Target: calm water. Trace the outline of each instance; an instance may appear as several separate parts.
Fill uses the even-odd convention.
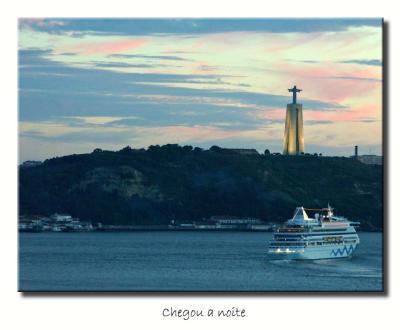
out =
[[[272,233],[230,232],[127,232],[123,233],[20,233],[19,290],[24,291],[136,291],[150,290],[155,291],[293,291],[382,291],[382,233],[360,233],[361,243],[352,258],[341,260],[307,261],[268,261],[266,255],[267,242],[271,237]]]

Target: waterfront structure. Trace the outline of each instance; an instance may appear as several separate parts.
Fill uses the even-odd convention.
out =
[[[358,146],[355,146],[354,151],[354,155],[350,157],[353,158],[365,164],[370,165],[383,165],[383,157],[381,156],[375,155],[369,154],[371,155],[359,155],[358,150]]]
[[[72,232],[91,231],[95,230],[91,223],[92,222],[88,222],[82,221],[67,214],[54,214],[49,217],[41,216],[20,216],[19,221],[18,228],[20,232]]]
[[[297,93],[301,92],[301,89],[297,89],[296,85],[288,91],[293,93],[293,99],[291,104],[287,104],[286,116],[284,137],[283,152],[284,155],[299,155],[304,153],[304,142],[303,121],[302,104],[297,103]]]
[[[383,163],[383,158],[382,156],[372,155],[358,155],[356,159],[365,164],[370,165],[382,165]]]
[[[245,218],[240,217],[226,216],[211,216],[209,220],[214,223],[218,225],[242,225],[255,224],[259,224],[264,223],[260,220],[255,218],[249,218],[245,217]]]
[[[213,216],[208,219],[204,219],[200,221],[179,221],[171,220],[170,224],[167,228],[174,230],[226,230],[249,231],[267,231],[272,230],[272,225],[264,222],[259,219],[246,217],[222,216]]]
[[[332,208],[328,204],[328,208],[322,209],[313,209],[313,211],[321,211],[326,213],[324,214],[315,213],[314,218],[309,218],[304,207],[297,207],[294,214],[293,218],[287,221],[285,225],[275,230],[273,238],[269,243],[268,256],[272,259],[325,259],[349,257],[353,253],[360,241],[354,226],[360,224],[357,222],[352,222],[343,217],[334,216]]]

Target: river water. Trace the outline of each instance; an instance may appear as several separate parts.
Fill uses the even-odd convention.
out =
[[[142,231],[144,232],[86,233],[19,233],[19,291],[26,291],[381,291],[383,282],[382,265],[382,233],[359,233],[361,243],[351,258],[313,261],[269,261],[266,254],[268,241],[273,233],[250,232]]]

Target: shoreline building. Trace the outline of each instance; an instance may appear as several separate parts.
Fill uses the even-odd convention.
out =
[[[291,104],[287,104],[284,139],[283,150],[283,155],[299,155],[304,153],[304,142],[303,121],[302,104],[297,103],[297,93],[301,92],[301,89],[297,89],[296,84],[294,87],[287,90],[293,93],[293,100]]]

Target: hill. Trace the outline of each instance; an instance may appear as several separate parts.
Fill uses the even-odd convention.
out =
[[[261,155],[254,154],[244,155],[216,147],[205,150],[189,146],[165,145],[161,146],[150,146],[147,150],[126,148],[116,152],[97,149],[90,153],[48,159],[38,166],[19,168],[19,211],[21,215],[38,214],[47,215],[57,212],[65,212],[85,220],[107,224],[168,224],[171,219],[184,220],[197,220],[215,215],[224,215],[254,217],[267,221],[281,222],[291,217],[295,207],[300,205],[313,208],[324,207],[329,203],[336,208],[336,213],[361,222],[363,230],[381,230],[383,219],[383,166],[364,164],[352,158],[336,157]]]

